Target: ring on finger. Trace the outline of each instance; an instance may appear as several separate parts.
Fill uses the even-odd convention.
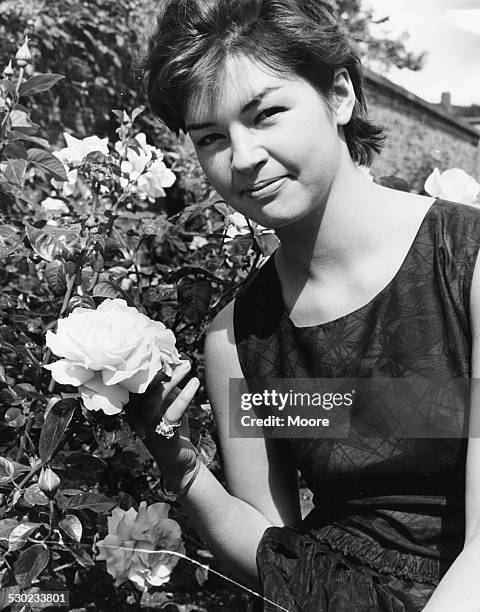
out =
[[[166,420],[164,416],[162,416],[160,423],[156,426],[155,431],[158,434],[168,439],[172,438],[175,434],[177,430],[181,427],[181,422],[175,423],[171,423]]]

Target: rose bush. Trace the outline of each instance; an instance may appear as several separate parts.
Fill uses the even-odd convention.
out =
[[[101,410],[106,414],[117,414],[129,400],[129,392],[143,394],[157,373],[163,372],[170,377],[173,368],[181,362],[176,346],[175,336],[163,323],[152,320],[133,307],[128,306],[124,299],[107,299],[94,310],[86,308],[77,308],[67,317],[59,321],[56,333],[47,331],[46,344],[53,352],[62,359],[44,367],[52,372],[52,376],[57,383],[78,386],[85,406],[89,410]]]
[[[134,583],[139,590],[147,590],[151,586],[160,586],[169,580],[172,571],[179,560],[179,556],[168,554],[169,551],[185,554],[185,549],[181,537],[181,530],[179,524],[168,517],[169,505],[161,502],[147,506],[146,502],[141,502],[138,511],[131,508],[127,511],[117,507],[112,512],[112,516],[108,518],[108,536],[95,544],[100,551],[95,560],[105,560],[107,570],[115,580],[115,585],[119,586],[128,580]]]
[[[180,350],[188,355],[196,376],[203,377],[202,355],[204,335],[209,322],[245,281],[259,258],[266,253],[260,230],[231,238],[229,250],[239,247],[241,266],[230,266],[224,241],[229,209],[203,182],[189,145],[149,144],[135,122],[143,109],[112,111],[111,129],[96,136],[65,135],[65,146],[56,153],[30,115],[27,97],[47,93],[62,80],[61,75],[37,73],[25,58],[26,67],[12,61],[0,81],[0,195],[2,199],[0,233],[0,425],[2,436],[0,443],[0,593],[22,595],[32,590],[69,590],[72,607],[128,612],[132,602],[147,603],[130,580],[114,588],[102,562],[97,565],[91,557],[95,540],[105,536],[102,516],[117,506],[125,513],[137,506],[137,499],[167,500],[157,468],[137,437],[129,430],[121,411],[131,389],[141,391],[159,368],[174,368]],[[204,461],[219,471],[211,429],[211,417],[204,390],[189,411],[192,439]],[[179,564],[169,586],[173,606],[191,602],[191,591],[204,584],[189,564]],[[164,583],[174,565],[157,550],[154,565],[143,559],[143,577],[151,587],[148,597],[165,597],[168,593],[152,585]],[[115,299],[122,300],[122,316],[135,304],[137,323],[121,318],[121,345],[112,342],[112,316],[104,317],[95,328],[87,317],[103,317],[102,312]],[[189,559],[204,555],[193,537],[187,538]],[[68,333],[69,323],[84,309],[88,311]],[[188,534],[192,526],[182,515],[182,530]],[[79,384],[80,394],[59,385]],[[131,564],[140,567],[140,546]],[[176,587],[177,576],[190,593]],[[153,320],[166,322],[171,333]],[[139,311],[149,316],[147,325]],[[156,336],[166,341],[157,346]],[[228,602],[234,594],[226,592]]]

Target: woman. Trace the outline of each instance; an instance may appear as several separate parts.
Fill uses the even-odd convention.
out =
[[[347,438],[230,438],[228,413],[240,407],[239,391],[229,391],[229,379],[274,378],[465,378],[478,375],[477,336],[480,319],[480,273],[475,270],[480,217],[476,209],[386,189],[369,181],[358,165],[368,166],[381,145],[382,132],[366,119],[360,65],[352,45],[326,2],[315,0],[174,0],[165,3],[145,59],[152,110],[173,130],[189,133],[209,182],[234,209],[276,232],[281,245],[245,290],[217,316],[210,329],[205,350],[208,388],[217,425],[228,492],[200,462],[186,436],[177,429],[200,382],[192,378],[180,392],[177,386],[190,370],[188,362],[177,368],[170,381],[151,390],[145,400],[146,444],[213,553],[247,584],[265,594],[264,610],[355,611],[480,610],[480,594],[475,587],[480,556],[478,517],[480,513],[478,442],[470,439],[468,462],[461,423],[446,425],[447,439],[398,438],[389,408],[382,413],[382,426],[373,437],[352,422]],[[301,522],[297,478],[298,468],[315,495],[315,510]],[[369,405],[359,406],[356,417],[368,418]]]

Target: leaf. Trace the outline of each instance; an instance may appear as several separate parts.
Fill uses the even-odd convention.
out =
[[[41,573],[46,566],[49,560],[49,552],[45,544],[34,544],[34,545],[23,551],[17,560],[14,567],[14,571],[17,583],[21,586],[25,587],[29,587],[34,579]]]
[[[195,571],[195,577],[200,587],[203,587],[207,580],[208,580],[208,576],[209,570],[208,566],[203,567],[197,566],[196,570]]]
[[[65,463],[69,465],[73,464],[76,465],[80,465],[94,471],[100,470],[106,467],[106,462],[99,458],[94,455],[85,453],[75,452],[65,458]]]
[[[120,298],[126,300],[129,305],[132,305],[132,301],[130,297],[117,285],[111,282],[107,281],[101,281],[94,286],[93,293],[94,297],[111,298]]]
[[[41,74],[33,76],[26,81],[22,83],[19,89],[19,97],[26,96],[46,91],[53,87],[57,82],[66,77],[56,74],[50,73],[48,74]]]
[[[34,483],[27,488],[24,493],[24,500],[31,504],[33,506],[39,505],[43,506],[44,505],[48,505],[49,503],[48,497],[40,490],[38,483]]]
[[[76,516],[71,514],[67,514],[64,519],[59,522],[59,526],[65,533],[69,537],[79,543],[81,541],[82,533],[82,524]]]
[[[95,242],[95,247],[102,254],[105,259],[112,259],[116,255],[124,256],[121,243],[107,236],[98,236]]]
[[[0,545],[7,546],[10,534],[19,524],[19,520],[12,518],[5,518],[0,521]]]
[[[24,110],[20,110],[17,105],[17,108],[12,111],[10,115],[10,119],[12,127],[21,128],[19,127],[29,128],[33,125],[28,115]]]
[[[62,509],[67,510],[73,510],[88,509],[100,514],[106,513],[113,509],[117,505],[115,501],[101,494],[95,493],[82,493],[63,500],[61,502]]]
[[[0,483],[1,485],[5,484],[9,482],[13,479],[14,475],[14,467],[12,461],[4,457],[0,457]]]
[[[41,527],[41,523],[35,523],[26,521],[28,522],[22,522],[16,527],[12,530],[9,536],[8,545],[8,552],[16,551],[22,548],[26,543],[29,536],[40,527]]]
[[[193,279],[187,277],[183,279],[178,283],[177,290],[177,297],[179,309],[183,315],[195,324],[199,324],[203,319],[209,308],[212,294],[212,287],[209,280],[197,277]]]
[[[17,130],[11,130],[7,132],[7,137],[10,143],[15,142],[20,140],[25,141],[31,142],[45,148],[50,148],[50,143],[46,139],[35,136],[28,135],[21,131]]]
[[[6,180],[11,183],[18,186],[23,187],[26,172],[27,162],[22,159],[8,159],[3,173]]]
[[[278,247],[280,243],[278,237],[273,233],[265,233],[257,232],[254,238],[263,256],[268,256],[272,254]]]
[[[14,469],[14,479],[15,479],[20,475],[26,472],[29,472],[31,468],[30,466],[14,461],[12,461],[12,462]]]
[[[10,597],[17,594],[20,594],[20,586],[10,586],[6,587],[0,589],[0,610],[11,609],[11,601]]]
[[[4,150],[3,155],[5,159],[16,160],[26,160],[28,156],[27,151],[25,145],[21,140],[18,139],[14,141],[9,141]]]
[[[85,568],[92,567],[96,564],[95,563],[91,556],[82,548],[77,548],[69,547],[69,550],[72,555],[80,566]]]
[[[26,223],[26,230],[28,239],[33,250],[43,259],[47,261],[51,261],[67,254],[73,254],[76,247],[80,246],[78,234],[74,231],[48,226],[41,229],[36,228]]]
[[[136,108],[132,111],[132,122],[142,113],[144,112],[145,108],[145,106],[141,106]]]
[[[33,148],[28,150],[28,158],[30,162],[46,171],[53,179],[60,181],[67,181],[67,176],[65,168],[58,158],[52,154],[41,149]]]
[[[0,80],[0,86],[3,90],[4,92],[4,96],[13,96],[15,93],[16,88],[14,83],[9,80],[5,78]]]
[[[54,261],[49,261],[45,268],[45,277],[50,288],[56,295],[63,295],[65,292],[67,284],[65,265],[63,261],[53,260]]]
[[[46,418],[41,430],[39,444],[39,452],[42,463],[46,463],[52,456],[59,444],[71,420],[78,402],[75,398],[67,398],[58,401],[53,405]]]
[[[14,251],[21,242],[22,236],[18,233],[16,228],[10,225],[0,225],[0,257],[5,257]]]

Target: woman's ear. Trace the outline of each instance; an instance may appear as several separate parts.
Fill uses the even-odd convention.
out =
[[[339,68],[335,70],[333,82],[333,90],[334,114],[337,124],[343,126],[347,124],[351,119],[356,99],[354,89],[347,68]]]

